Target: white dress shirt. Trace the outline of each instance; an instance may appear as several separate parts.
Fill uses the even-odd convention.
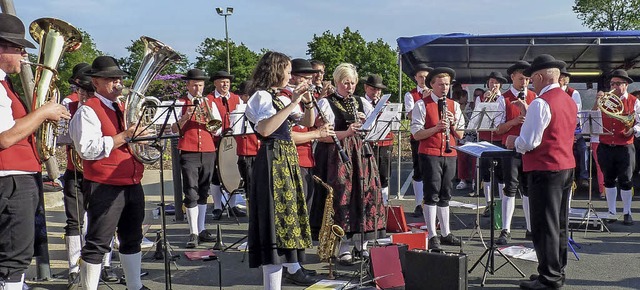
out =
[[[78,109],[71,120],[69,126],[70,137],[73,140],[74,146],[83,160],[98,160],[109,157],[114,145],[114,141],[112,136],[104,136],[101,129],[101,123],[96,113],[91,107],[82,105]],[[111,110],[115,111],[112,106],[114,102],[108,99],[96,92],[94,95],[96,97]]]
[[[549,125],[551,118],[551,111],[548,103],[540,98],[536,98],[528,107],[524,123],[522,125],[520,134],[515,141],[515,150],[519,153],[523,154],[536,148],[541,144],[544,131]],[[547,85],[547,86],[541,90],[540,95],[541,96],[549,90],[560,87],[558,83]]]
[[[278,112],[273,105],[273,100],[272,96],[269,92],[262,90],[256,92],[249,98],[245,114],[249,121],[254,124],[254,131],[260,121],[270,118]],[[290,115],[297,121],[301,120],[303,113],[299,106],[295,106]],[[291,104],[291,99],[285,96],[278,96],[278,99],[283,103],[285,107]]]
[[[412,94],[410,92],[406,92],[404,96],[404,105],[405,111],[407,115],[412,111],[415,105]],[[424,89],[420,87],[417,87],[417,90],[421,97]]]
[[[423,100],[418,100],[415,104],[412,114],[412,118],[410,128],[412,134],[416,133],[422,129],[425,129],[426,107]],[[464,130],[466,124],[465,119],[458,103],[454,101],[454,115],[456,124],[453,125],[456,130]],[[431,96],[432,100],[437,103],[439,98],[434,94],[432,92]]]
[[[498,113],[499,115],[496,122],[496,126],[500,125],[501,124],[506,123],[506,107],[505,98],[503,95],[499,95],[497,100],[498,104]],[[517,97],[520,92],[520,91],[516,90],[512,85],[510,88],[511,93],[515,95]],[[525,87],[524,91],[525,99],[528,93],[528,89]]]
[[[329,101],[327,98],[323,98],[317,101],[318,105],[318,106],[322,111],[327,119],[327,122],[331,124],[335,125],[335,115],[333,111],[330,106]],[[369,114],[373,111],[373,107],[369,101],[367,101],[367,99],[363,97],[359,97],[361,102],[363,103],[363,109],[365,116],[369,116]],[[340,98],[344,98],[337,93],[337,92],[335,94]]]
[[[582,103],[580,93],[579,94],[578,90],[574,89],[572,94],[571,96],[572,100],[576,103],[578,111],[581,111],[582,109]],[[561,86],[561,89],[566,92],[567,90],[567,86],[565,85],[566,86]]]

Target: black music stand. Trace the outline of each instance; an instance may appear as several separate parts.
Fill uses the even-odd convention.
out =
[[[161,199],[160,205],[161,221],[161,234],[162,244],[164,251],[165,290],[171,290],[171,275],[170,262],[174,262],[180,256],[173,256],[169,249],[170,246],[166,238],[166,223],[165,200],[165,193],[163,167],[163,156],[165,147],[160,140],[179,138],[182,133],[178,125],[179,134],[164,134],[171,117],[177,120],[177,115],[175,109],[186,105],[176,105],[177,98],[170,105],[148,106],[143,107],[143,110],[136,125],[135,132],[141,132],[133,136],[129,141],[129,143],[151,142],[149,145],[160,152],[160,177]],[[159,130],[156,130],[157,135],[153,136],[142,136],[142,132],[156,126],[161,117],[165,117]],[[156,114],[150,122],[140,130],[142,121],[148,116],[144,113],[155,110]],[[157,114],[157,110],[162,110],[160,109],[165,108],[164,112]]]
[[[477,265],[481,263],[483,258],[487,256],[486,263],[483,264],[485,268],[481,283],[481,287],[485,285],[486,278],[488,273],[492,275],[506,264],[510,264],[523,278],[526,275],[495,245],[494,234],[494,198],[492,193],[490,200],[490,245],[478,259],[468,272],[470,273],[475,269]],[[496,188],[497,184],[495,178],[495,166],[497,162],[496,159],[510,157],[515,154],[515,151],[501,148],[488,142],[478,142],[476,143],[469,143],[462,146],[457,146],[456,149],[478,158],[489,158],[492,160],[490,172],[491,172],[491,182],[492,188]],[[494,264],[496,252],[507,261],[501,265],[496,269]]]
[[[602,116],[600,111],[587,111],[579,111],[579,125],[581,129],[581,135],[612,135],[613,133],[602,126]],[[607,232],[611,233],[609,229],[604,222],[599,216],[593,205],[592,198],[592,187],[593,175],[592,171],[593,165],[593,153],[591,147],[591,139],[587,150],[589,161],[589,178],[588,195],[587,210],[579,226],[585,225],[585,238],[589,227],[589,221],[593,216]],[[570,240],[570,247],[572,241],[572,237]]]

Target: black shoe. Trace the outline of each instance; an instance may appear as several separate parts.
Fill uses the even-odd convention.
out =
[[[421,205],[417,205],[414,210],[413,214],[411,215],[414,217],[422,217],[423,215],[423,209]]]
[[[581,179],[578,184],[579,187],[582,188],[588,188],[589,186],[589,181],[586,179]]]
[[[310,286],[316,283],[318,281],[317,280],[310,277],[306,274],[304,273],[302,269],[298,269],[294,274],[289,274],[288,270],[284,272],[284,279],[294,284],[302,286]]]
[[[434,236],[428,240],[428,249],[431,250],[441,250],[441,245],[439,236]]]
[[[629,226],[634,224],[633,220],[630,214],[624,214],[623,224]]]
[[[235,215],[237,217],[245,217],[247,216],[247,212],[241,209],[237,206],[231,207],[232,215]]]
[[[532,240],[532,232],[531,232],[527,230],[525,234],[525,239],[530,240]]]
[[[450,234],[444,237],[441,237],[440,240],[443,245],[458,246],[460,246],[462,242],[460,238],[455,236],[451,233]]]
[[[199,242],[198,243],[199,237],[199,236],[195,234],[190,234],[189,239],[189,241],[187,242],[185,247],[188,248],[194,248],[198,246]]]
[[[198,242],[216,242],[216,236],[207,230],[202,230],[198,235]]]
[[[503,229],[501,232],[499,237],[498,238],[495,243],[498,245],[507,245],[511,239],[511,235],[508,231]]]
[[[317,275],[317,271],[315,270],[305,268],[301,266],[302,271],[307,275],[310,276],[315,276]]]
[[[80,288],[80,278],[79,273],[69,273],[68,280],[67,290],[76,290]]]
[[[558,289],[561,287],[556,287],[544,284],[540,280],[536,279],[537,280],[524,281],[520,282],[519,287],[522,289],[538,290],[549,289]]]
[[[220,220],[222,216],[223,212],[222,209],[215,209],[212,211],[213,217],[213,219],[216,220]]]
[[[491,211],[489,206],[487,206],[483,212],[482,216],[485,217],[490,217]]]
[[[115,282],[119,281],[119,277],[115,274],[111,268],[111,267],[106,266],[102,268],[101,275],[101,280],[105,282]]]

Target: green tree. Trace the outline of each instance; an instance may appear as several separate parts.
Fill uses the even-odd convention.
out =
[[[217,71],[226,70],[227,66],[226,61],[226,41],[213,38],[206,38],[195,51],[201,55],[196,57],[195,67],[202,69],[207,75],[211,75]],[[252,51],[242,43],[238,45],[230,41],[229,43],[231,72],[235,77],[231,87],[234,91],[241,82],[250,78],[254,68],[258,62],[260,55]],[[206,92],[213,90],[213,85],[207,81]]]
[[[133,79],[136,75],[140,67],[142,61],[144,57],[145,50],[145,46],[141,39],[132,40],[132,44],[125,48],[130,52],[129,56],[119,59],[118,61],[122,68],[124,70],[130,73],[130,78]],[[163,75],[176,74],[180,74],[184,73],[188,70],[189,64],[188,59],[185,54],[178,52],[178,54],[181,58],[181,60],[177,62],[173,62],[168,64],[161,70],[159,74]]]
[[[319,60],[325,63],[326,69],[326,73],[325,78],[331,81],[333,69],[339,64],[345,62],[354,64],[358,69],[358,73],[363,84],[362,79],[366,78],[368,74],[377,74],[381,75],[388,89],[382,93],[392,93],[392,101],[397,102],[401,100],[397,97],[398,78],[397,53],[386,43],[380,39],[368,42],[360,35],[358,31],[353,31],[347,26],[341,34],[334,35],[328,31],[319,36],[316,34],[308,44],[307,54],[313,59]],[[355,92],[359,95],[364,95],[364,90],[361,84]],[[403,83],[411,82],[408,77],[403,75]]]
[[[621,30],[634,30],[640,28],[640,0],[575,0],[573,10],[581,21],[583,25],[593,30],[608,30],[612,31]]]

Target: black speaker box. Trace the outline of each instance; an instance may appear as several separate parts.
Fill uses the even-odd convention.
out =
[[[433,252],[421,250],[412,250],[406,252],[404,273],[406,286],[405,290],[420,290],[424,289],[435,290],[456,290],[468,289],[467,270],[467,256],[462,253],[455,253]]]

